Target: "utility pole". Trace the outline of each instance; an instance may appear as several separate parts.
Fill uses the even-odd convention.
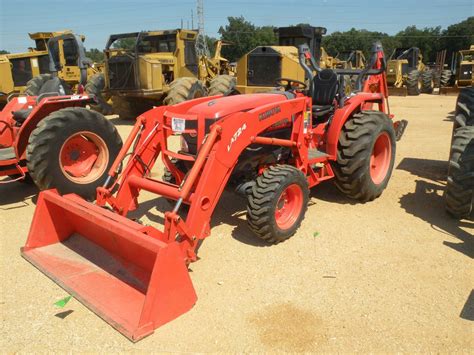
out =
[[[201,55],[209,56],[210,54],[207,44],[204,27],[204,11],[203,0],[197,0],[197,5],[198,27],[198,34],[196,42],[196,51],[198,56],[203,56]]]

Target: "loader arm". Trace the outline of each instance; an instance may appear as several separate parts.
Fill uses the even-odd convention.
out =
[[[178,106],[172,108],[160,107],[147,112],[138,119],[136,125],[143,128],[126,167],[117,181],[119,185],[116,195],[112,193],[116,184],[98,190],[98,205],[104,206],[108,204],[120,215],[125,216],[137,207],[140,191],[144,189],[178,201],[179,205],[172,211],[167,213],[164,233],[158,237],[166,242],[174,241],[176,227],[184,232],[179,235],[188,242],[184,246],[185,258],[191,257],[188,261],[194,261],[197,241],[203,239],[209,235],[210,220],[213,212],[242,151],[259,140],[259,134],[281,121],[294,119],[292,140],[267,142],[261,144],[287,145],[291,147],[294,156],[303,172],[307,173],[307,143],[301,134],[304,114],[307,107],[307,98],[287,100],[262,106],[250,111],[232,114],[218,121],[210,127],[210,131],[195,157],[170,151],[167,144],[168,138],[173,135],[172,120],[178,117],[188,122],[205,120],[199,115],[184,114],[185,110]],[[171,162],[170,156],[179,159],[193,161],[193,166],[179,186],[149,178],[149,174],[160,155],[166,166],[175,174],[180,174]],[[186,220],[179,219],[176,223],[177,210],[182,202],[191,205]],[[198,141],[202,142],[200,128],[204,127],[203,123],[197,125],[197,129],[185,132],[198,134]],[[274,114],[268,116],[269,112]]]

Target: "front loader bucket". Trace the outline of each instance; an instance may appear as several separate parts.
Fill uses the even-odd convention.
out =
[[[36,209],[26,245],[22,249],[22,256],[95,313],[131,340],[136,341],[152,333],[154,329],[188,311],[195,303],[197,298],[179,245],[175,242],[167,244],[141,232],[142,225],[102,208],[87,202],[73,194],[61,196],[54,190],[40,192]]]

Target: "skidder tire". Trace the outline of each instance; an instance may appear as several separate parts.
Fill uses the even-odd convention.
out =
[[[434,85],[434,79],[433,72],[430,70],[426,70],[421,73],[422,87],[420,92],[429,94],[433,93]]]
[[[455,130],[452,141],[449,164],[446,191],[445,195],[447,212],[455,218],[459,219],[466,218],[473,219],[474,215],[474,126],[464,126]]]
[[[208,95],[210,96],[221,95],[227,95],[229,94],[235,89],[236,85],[236,78],[230,75],[219,75],[211,81]]]
[[[309,190],[307,180],[305,176],[301,171],[290,165],[276,165],[267,169],[257,178],[253,187],[248,196],[247,213],[247,221],[250,228],[258,237],[269,243],[277,244],[291,237],[299,227],[307,209]]]
[[[69,193],[75,193],[87,199],[94,199],[96,192],[96,188],[104,183],[109,169],[116,157],[122,145],[121,139],[115,127],[105,117],[98,113],[84,108],[65,108],[52,113],[41,121],[30,136],[27,148],[26,157],[28,170],[33,180],[40,190],[55,188],[62,194]]]
[[[53,74],[41,74],[39,75],[34,77],[30,80],[28,81],[26,85],[26,89],[24,93],[29,96],[38,96],[44,84],[53,78]],[[70,87],[65,83],[65,81],[61,79],[61,83],[63,88],[64,88],[64,95],[71,95],[72,91]]]
[[[417,70],[412,70],[412,71],[408,73],[408,77],[406,83],[407,91],[408,95],[412,96],[416,96],[420,94],[420,92],[422,85],[420,72]]]
[[[105,75],[102,73],[96,73],[88,80],[85,86],[85,91],[90,95],[95,97],[97,101],[98,105],[91,105],[92,109],[105,115],[108,115],[112,113],[112,108],[107,102],[110,97],[104,97],[103,93],[102,93],[105,88]]]
[[[451,85],[452,83],[453,74],[451,70],[444,70],[441,72],[440,81],[440,87],[446,87]]]
[[[384,113],[377,111],[363,111],[352,116],[344,125],[341,131],[338,144],[337,160],[333,165],[336,177],[335,183],[339,190],[350,198],[365,202],[373,200],[381,195],[388,183],[393,169],[396,147],[396,139],[391,119]]]
[[[170,88],[164,101],[164,105],[174,105],[185,101],[190,100],[197,98],[206,96],[206,90],[204,86],[201,81],[196,78],[190,77],[185,77],[177,79],[171,83]]]

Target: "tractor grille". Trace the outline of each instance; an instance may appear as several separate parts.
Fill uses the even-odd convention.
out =
[[[281,55],[270,47],[258,47],[248,55],[247,72],[247,84],[250,86],[275,86],[275,80],[281,77]]]
[[[135,81],[135,61],[131,58],[127,56],[115,56],[110,59],[108,63],[109,73],[109,85],[110,89],[137,89]]]
[[[460,66],[459,75],[459,80],[471,80],[472,76],[473,66],[472,64],[464,64]]]
[[[32,78],[32,74],[31,63],[30,58],[16,58],[14,59],[9,59],[12,65],[12,74],[14,86],[26,86],[26,83]]]

